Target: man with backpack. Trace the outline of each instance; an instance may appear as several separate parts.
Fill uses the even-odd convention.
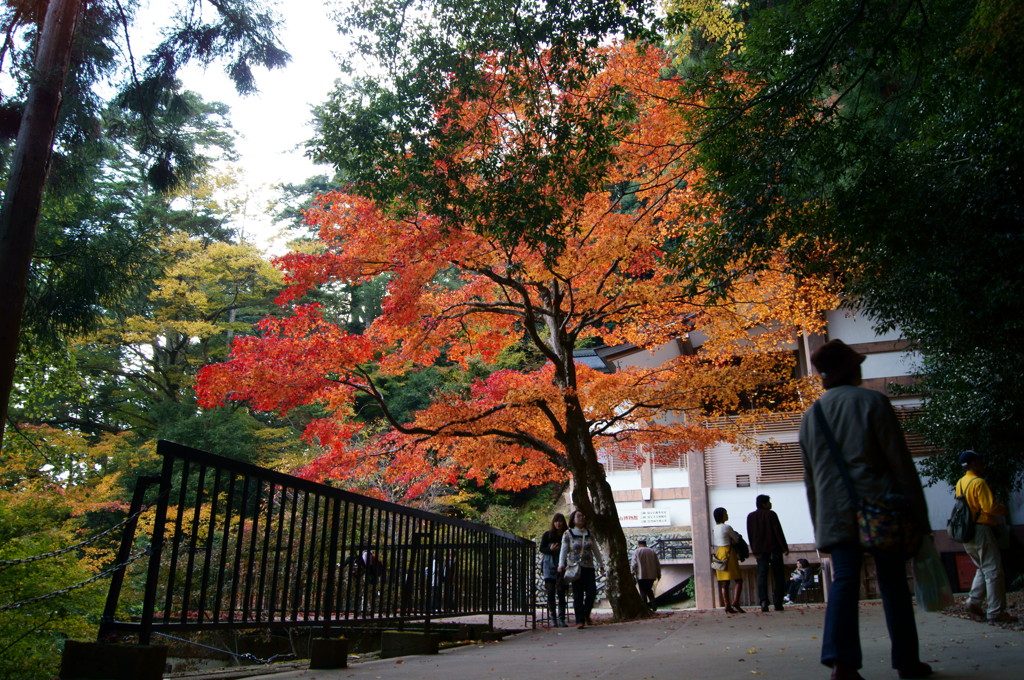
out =
[[[1006,610],[1005,581],[1001,553],[995,532],[999,517],[1007,515],[1007,507],[995,502],[991,489],[984,478],[985,460],[983,456],[971,450],[962,452],[958,459],[965,472],[964,476],[956,483],[955,496],[964,498],[974,520],[973,535],[962,544],[977,568],[967,601],[967,608],[971,615],[998,623],[1008,623],[1017,621],[1017,617],[1010,615]]]

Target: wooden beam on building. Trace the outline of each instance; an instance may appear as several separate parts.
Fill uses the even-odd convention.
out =
[[[716,586],[710,562],[711,544],[711,533],[709,517],[709,500],[705,469],[704,450],[691,451],[688,457],[691,503],[691,530],[694,572],[694,590],[697,609],[714,609]]]

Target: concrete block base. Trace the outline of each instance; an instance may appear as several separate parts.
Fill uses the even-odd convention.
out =
[[[152,646],[82,642],[70,640],[65,643],[59,675],[60,680],[161,680],[165,669],[167,654],[167,648],[163,646]]]
[[[472,640],[479,640],[482,634],[491,630],[489,625],[485,623],[474,623],[470,624],[464,624],[463,628],[467,629],[467,634],[465,639]]]
[[[381,639],[381,645],[380,658],[389,658],[410,655],[438,654],[439,648],[440,636],[435,634],[397,631],[383,631]]]
[[[349,646],[348,640],[341,638],[316,638],[311,641],[311,655],[309,669],[330,669],[347,667],[347,659]]]

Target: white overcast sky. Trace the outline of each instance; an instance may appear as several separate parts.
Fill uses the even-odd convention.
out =
[[[199,93],[207,100],[222,101],[231,107],[233,125],[241,136],[238,145],[241,166],[247,183],[254,191],[255,198],[248,209],[244,227],[247,238],[276,252],[281,252],[282,243],[271,244],[270,240],[276,230],[266,215],[266,204],[273,196],[270,187],[280,183],[298,183],[315,174],[330,174],[330,168],[315,165],[303,156],[302,144],[312,135],[311,108],[323,102],[340,74],[334,54],[345,50],[344,38],[339,36],[323,0],[287,0],[276,7],[286,22],[280,35],[284,47],[293,57],[286,67],[270,71],[261,68],[255,72],[259,94],[239,97],[220,63],[203,70],[193,66],[181,74],[185,87]]]

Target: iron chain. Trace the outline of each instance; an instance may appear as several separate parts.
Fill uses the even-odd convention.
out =
[[[29,563],[53,557],[59,556],[83,547],[95,542],[105,535],[122,527],[139,516],[145,509],[144,507],[133,515],[126,518],[117,524],[81,542],[49,553],[12,560],[0,560],[0,569],[15,565]]]
[[[73,591],[84,587],[111,574],[117,570],[125,567],[146,554],[148,550],[144,549],[133,554],[124,562],[115,565],[83,581],[44,595],[37,596],[29,599],[4,605],[0,605],[0,612],[12,610],[31,604],[61,596]]]

